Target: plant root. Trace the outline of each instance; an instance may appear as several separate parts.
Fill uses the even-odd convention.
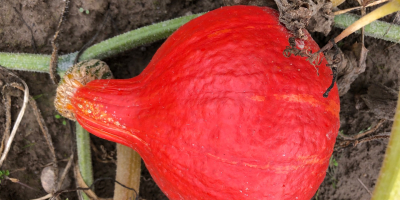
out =
[[[374,127],[369,130],[353,136],[347,136],[343,134],[339,134],[340,137],[344,140],[356,140],[363,137],[368,135],[376,131],[386,120],[382,119],[374,126]]]
[[[339,133],[340,138],[342,141],[338,143],[337,147],[335,147],[335,151],[346,147],[350,145],[356,146],[359,144],[360,144],[371,141],[381,139],[386,139],[390,137],[390,132],[389,134],[385,133],[371,136],[367,137],[364,137],[374,132],[380,128],[382,124],[386,121],[385,119],[381,119],[374,127],[366,131],[353,136],[347,136],[341,133]]]

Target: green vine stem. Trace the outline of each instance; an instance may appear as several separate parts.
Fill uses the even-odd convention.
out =
[[[396,112],[389,142],[385,155],[385,158],[377,182],[373,195],[372,200],[396,200],[400,198],[400,144],[400,92],[399,94]]]
[[[92,185],[93,181],[93,177],[92,164],[91,156],[90,137],[90,133],[85,130],[79,123],[75,123],[76,125],[76,135],[77,145],[78,163],[81,174],[84,181],[88,186]],[[84,200],[88,200],[90,199],[85,193],[81,191],[81,194]]]
[[[365,35],[372,37],[389,41],[399,43],[400,39],[400,26],[398,25],[397,25],[377,20],[365,26]],[[352,14],[347,13],[335,16],[334,21],[334,26],[340,28],[344,29],[348,27],[360,18],[360,16]],[[360,31],[356,31],[356,33],[360,33]]]
[[[192,15],[181,17],[151,25],[134,30],[114,37],[101,42],[90,47],[84,52],[80,58],[80,61],[92,59],[101,59],[115,55],[119,53],[142,45],[151,43],[158,40],[167,38],[170,35],[178,28],[192,19],[205,13],[201,13]],[[10,69],[28,71],[48,73],[50,61],[50,55],[4,53],[0,52],[0,65]],[[73,62],[78,52],[74,52],[63,56],[59,56],[58,65],[58,73],[62,76],[67,69],[73,65]]]
[[[181,17],[166,21],[144,27],[120,35],[106,40],[92,46],[85,51],[80,58],[80,61],[84,60],[93,59],[102,59],[119,53],[123,51],[131,49],[138,46],[151,43],[158,40],[166,38],[174,32],[178,28],[192,19],[204,14],[204,13],[197,14]]]
[[[126,50],[130,49],[162,39],[167,37],[179,27],[192,19],[204,14],[200,13],[201,14],[190,15],[162,22],[137,29],[106,40],[92,46],[87,49],[80,58],[80,60],[96,59],[101,59],[115,55]],[[8,53],[0,52],[0,65],[10,69],[28,71],[48,73],[50,61],[50,55],[27,54],[21,53]],[[365,31],[366,35],[394,42],[400,42],[400,26],[380,21],[375,21],[365,27]],[[334,26],[341,28],[346,28],[354,22],[357,21],[360,17],[356,15],[346,13],[335,16],[334,22]],[[78,52],[74,52],[59,57],[58,66],[58,73],[62,76],[65,71],[71,66]]]

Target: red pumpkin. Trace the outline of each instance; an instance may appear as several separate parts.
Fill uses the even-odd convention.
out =
[[[204,200],[219,199],[274,199],[281,200],[310,199],[323,181],[339,128],[339,99],[336,85],[327,98],[322,97],[332,80],[331,72],[324,57],[319,69],[319,75],[314,67],[302,57],[294,56],[288,58],[283,55],[284,49],[289,46],[288,39],[292,36],[278,20],[278,12],[273,9],[249,6],[221,7],[187,23],[170,36],[157,52],[148,66],[139,76],[125,80],[95,80],[77,89],[68,108],[74,113],[77,120],[88,131],[100,137],[126,145],[137,151],[142,157],[151,175],[162,190],[171,199]],[[311,38],[298,48],[308,48],[314,52],[318,50],[318,46]]]

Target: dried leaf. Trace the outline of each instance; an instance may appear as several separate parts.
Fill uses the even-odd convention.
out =
[[[368,51],[362,44],[358,43],[354,43],[352,46],[352,50],[343,52],[342,54],[343,59],[338,68],[338,76],[337,83],[339,91],[339,95],[342,96],[347,93],[350,88],[350,86],[359,75],[365,71],[366,67],[366,60]],[[327,54],[327,58],[331,57],[335,52],[330,50]]]
[[[325,34],[330,32],[330,25],[333,21],[332,4],[330,1],[320,0],[281,0],[275,0],[279,10],[280,14],[279,18],[281,23],[283,23],[296,37],[301,39],[306,40],[307,38],[303,32],[305,28],[309,29],[311,31],[317,31],[325,33]]]

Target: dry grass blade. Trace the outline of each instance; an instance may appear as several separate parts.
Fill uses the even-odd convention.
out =
[[[350,9],[340,10],[332,13],[335,15],[339,15],[342,14],[356,10],[359,10],[363,8],[363,6],[357,6],[359,7],[348,8]],[[365,8],[377,5],[388,1],[390,0],[379,0],[374,2],[373,2],[366,5]]]
[[[366,189],[368,193],[372,196],[372,193],[371,192],[362,181],[358,178],[357,178],[361,185]]]
[[[15,122],[9,138],[6,144],[5,149],[0,159],[0,167],[1,167],[6,158],[11,147],[11,145],[16,134],[16,132],[18,128],[26,109],[29,99],[29,89],[27,85],[23,80],[13,73],[6,69],[2,67],[0,67],[0,69],[1,69],[6,72],[10,75],[17,78],[24,86],[24,97],[23,104]]]
[[[12,181],[11,182],[19,184],[23,186],[24,187],[28,188],[32,190],[38,191],[38,190],[26,184],[19,181],[20,180],[15,178],[11,178],[7,176],[5,178],[8,180]]]
[[[344,38],[358,30],[363,27],[371,23],[380,18],[398,11],[400,10],[400,0],[392,0],[376,9],[364,16],[359,19],[355,22],[353,23],[344,30],[337,36],[336,36],[334,40],[336,44]]]

